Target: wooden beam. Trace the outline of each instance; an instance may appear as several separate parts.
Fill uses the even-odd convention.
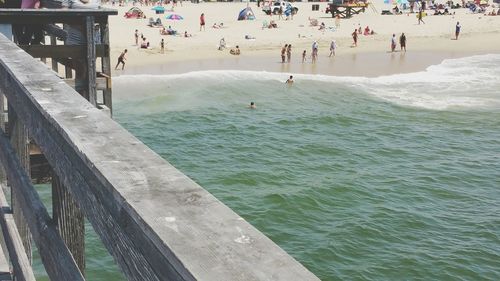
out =
[[[95,26],[94,16],[87,16],[85,22],[84,29],[85,27],[86,45],[86,73],[85,86],[87,90],[88,100],[92,105],[96,106],[97,104],[96,76],[96,49],[95,34],[94,30]]]
[[[96,19],[106,18],[111,15],[116,15],[119,13],[115,10],[109,9],[104,9],[99,9],[0,9],[0,23],[11,24],[43,24],[56,23],[79,24],[84,23],[85,17],[89,16],[96,17]]]
[[[56,175],[52,175],[52,195],[53,215],[53,219],[61,236],[72,255],[81,272],[85,273],[85,227],[83,214],[67,189],[60,181]]]
[[[26,254],[23,244],[12,215],[12,211],[7,202],[4,192],[5,189],[2,183],[0,191],[0,223],[5,245],[9,254],[9,259],[13,268],[13,275],[15,276],[15,280],[24,281],[36,281],[31,264]]]
[[[9,102],[8,104],[9,135],[9,136],[15,151],[17,154],[24,171],[28,174],[30,169],[29,142],[28,132],[22,121],[18,117],[15,111]],[[24,212],[20,198],[19,189],[11,189],[11,204],[13,212],[13,216],[20,234],[22,238],[25,250],[29,260],[32,260],[31,234],[28,225],[26,221]],[[8,178],[10,186],[10,178]]]
[[[87,47],[84,45],[19,45],[19,47],[28,53],[33,57],[38,58],[46,58],[67,59],[65,58],[81,59],[86,58],[86,52]],[[109,45],[104,45],[100,44],[95,46],[95,53],[97,57],[101,57],[109,53]]]
[[[52,70],[57,73],[58,73],[58,65],[57,61],[52,58],[51,57]],[[57,45],[57,41],[55,36],[51,35],[53,36],[50,36],[50,46],[55,46]]]
[[[58,280],[62,281],[71,280],[84,280],[71,254],[54,226],[48,213],[40,199],[38,194],[31,183],[30,177],[28,177],[10,143],[4,132],[0,130],[0,160],[4,168],[10,184],[12,188],[18,191],[18,199],[21,205],[27,224],[28,224],[38,249],[45,268],[51,280]]]
[[[111,67],[109,48],[108,48],[101,58],[102,62],[102,67],[103,75],[108,77],[107,83],[108,82],[106,89],[103,89],[103,102],[105,106],[109,108],[112,117],[113,111],[112,97],[111,72]],[[109,25],[107,19],[104,21],[99,23],[102,38],[100,43],[106,46],[109,46]]]
[[[96,80],[96,89],[99,90],[103,90],[107,89],[108,82],[108,78],[102,77],[97,77]],[[75,79],[63,79],[70,87],[75,88]]]

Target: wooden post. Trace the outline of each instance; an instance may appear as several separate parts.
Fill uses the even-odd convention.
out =
[[[51,58],[52,70],[56,72],[57,74],[58,72],[58,65],[57,61],[53,58]],[[56,37],[52,35],[51,37],[50,35],[50,44],[53,45],[57,45]]]
[[[86,80],[85,87],[88,91],[88,97],[86,97],[92,105],[96,106],[97,102],[96,81],[96,65],[95,61],[96,57],[95,43],[94,28],[95,21],[93,16],[86,16],[85,18],[84,31],[85,29],[86,43],[87,46],[86,51]]]
[[[17,154],[21,164],[28,174],[30,173],[29,152],[29,142],[27,130],[18,118],[13,108],[9,104],[8,109],[8,115],[10,136],[11,142]],[[18,198],[18,190],[11,188],[11,202],[14,220],[16,224],[29,260],[32,261],[31,235],[24,217]]]
[[[111,116],[113,112],[112,107],[112,100],[111,77],[111,64],[110,60],[109,37],[109,29],[108,20],[107,18],[99,23],[101,32],[101,43],[106,46],[109,46],[105,50],[102,59],[102,70],[104,74],[108,76],[107,81],[107,86],[105,90],[103,90],[103,102],[105,106],[109,108]]]
[[[82,274],[84,274],[85,264],[85,238],[84,217],[78,206],[65,186],[60,181],[57,175],[53,171],[52,178],[52,191],[53,213],[53,219],[56,224],[62,238],[72,255]]]

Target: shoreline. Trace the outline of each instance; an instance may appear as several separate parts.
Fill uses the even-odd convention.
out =
[[[335,76],[350,76],[373,77],[416,72],[423,71],[432,65],[440,64],[443,60],[461,58],[476,55],[494,54],[499,52],[457,52],[414,51],[410,52],[399,52],[391,53],[369,52],[343,54],[330,58],[326,55],[320,56],[316,65],[309,62],[303,63],[297,60],[282,64],[277,56],[243,56],[237,57],[197,59],[173,61],[163,64],[135,65],[129,66],[123,71],[119,70],[113,72],[113,77],[124,75],[164,75],[179,74],[197,71],[222,70],[230,71],[235,70],[274,72],[288,74],[313,74]]]

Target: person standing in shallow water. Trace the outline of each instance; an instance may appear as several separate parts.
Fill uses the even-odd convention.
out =
[[[285,83],[289,85],[293,84],[294,83],[293,78],[293,77],[294,76],[290,75],[289,79],[287,79]]]
[[[281,55],[282,63],[285,63],[287,48],[288,50],[288,44],[284,44],[286,45],[281,49]]]

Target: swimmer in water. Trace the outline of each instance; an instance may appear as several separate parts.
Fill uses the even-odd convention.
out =
[[[290,75],[289,79],[287,79],[285,83],[290,85],[293,84],[294,80],[293,82],[293,77],[294,76]]]
[[[249,108],[252,109],[256,109],[256,106],[254,102],[251,102]]]

